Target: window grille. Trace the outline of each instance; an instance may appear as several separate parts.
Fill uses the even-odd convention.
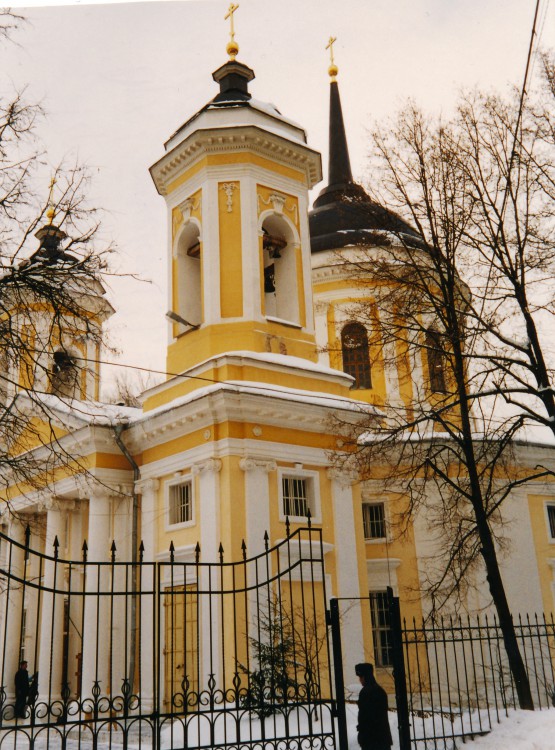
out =
[[[388,667],[393,665],[393,659],[392,636],[390,624],[389,611],[387,593],[383,591],[377,592],[369,592],[375,663],[376,667]]]
[[[282,481],[283,507],[283,512],[285,516],[296,517],[307,517],[309,509],[312,512],[309,494],[309,479],[305,477],[283,476]]]
[[[361,389],[370,389],[372,386],[368,338],[366,330],[364,326],[358,323],[349,323],[342,329],[341,336],[341,340],[343,363],[343,371],[355,378],[354,388]]]
[[[178,484],[170,485],[169,490],[169,521],[170,525],[192,522],[192,490],[191,481]]]
[[[381,539],[386,537],[385,507],[384,503],[363,504],[363,522],[365,539]]]
[[[547,510],[549,526],[549,531],[551,539],[555,541],[555,505],[548,505]]]

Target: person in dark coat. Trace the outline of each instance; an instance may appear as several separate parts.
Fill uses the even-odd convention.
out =
[[[393,743],[388,718],[388,701],[386,691],[375,681],[373,665],[369,663],[361,663],[354,666],[362,686],[358,700],[358,742],[363,750],[388,750]]]
[[[15,686],[15,700],[14,713],[17,718],[25,718],[26,712],[25,708],[27,703],[27,699],[29,694],[29,676],[27,668],[27,661],[21,661],[19,670],[16,672],[14,680]]]

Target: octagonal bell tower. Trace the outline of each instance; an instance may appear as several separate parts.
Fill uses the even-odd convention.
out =
[[[166,153],[150,170],[158,191],[166,200],[168,215],[169,290],[168,315],[170,320],[167,368],[170,373],[184,373],[229,351],[289,355],[316,362],[317,357],[313,323],[308,218],[308,192],[321,178],[321,156],[307,146],[305,130],[283,116],[274,105],[253,100],[248,87],[255,74],[248,66],[235,60],[236,46],[228,45],[229,60],[212,74],[220,89],[216,97],[188,120],[165,144]]]

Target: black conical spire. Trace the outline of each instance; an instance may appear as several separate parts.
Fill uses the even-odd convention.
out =
[[[338,84],[336,80],[332,80],[330,86],[329,131],[329,155],[328,178],[328,185],[334,185],[351,183],[353,182],[349,155]]]

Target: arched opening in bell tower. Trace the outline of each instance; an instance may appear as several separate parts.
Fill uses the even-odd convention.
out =
[[[200,230],[197,224],[190,220],[186,225],[180,235],[177,248],[177,313],[192,326],[198,326],[202,321],[202,284]]]
[[[263,247],[264,284],[265,315],[270,318],[274,318],[295,324],[299,324],[298,273],[297,268],[297,246],[293,231],[284,217],[276,214],[269,214],[262,223]]]

